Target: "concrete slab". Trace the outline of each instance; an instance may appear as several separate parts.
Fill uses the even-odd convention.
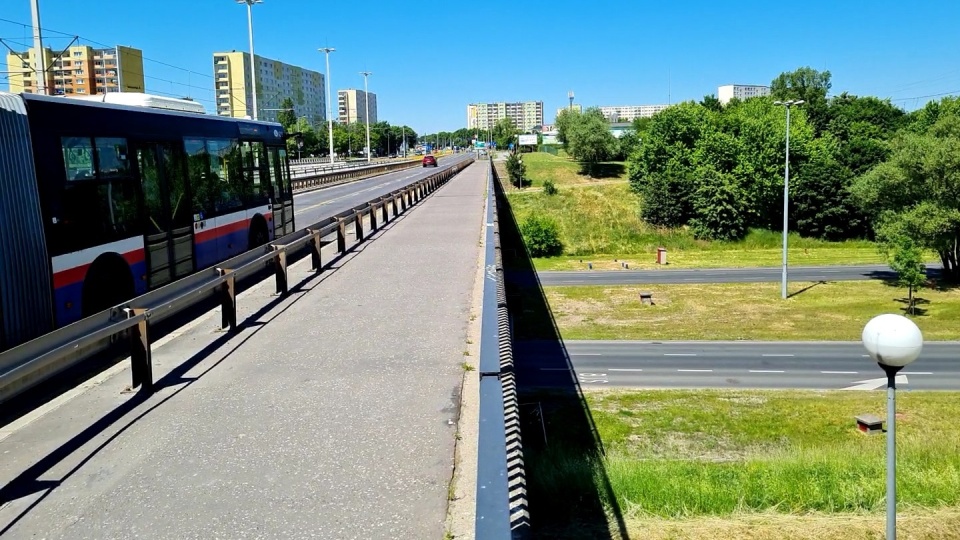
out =
[[[53,411],[10,433],[0,442],[2,495],[0,536],[51,538],[440,538],[443,534],[454,458],[455,426],[473,291],[479,259],[487,162],[477,163],[323,275],[295,288],[284,300],[272,296],[272,282],[239,298],[239,318],[249,317],[240,332],[231,335],[216,330],[217,316],[186,330],[154,352],[155,376],[160,378],[159,391],[148,397],[124,392],[129,374],[103,379]],[[309,275],[308,262],[289,269],[292,284]]]

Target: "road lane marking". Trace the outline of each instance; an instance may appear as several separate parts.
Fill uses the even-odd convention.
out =
[[[681,372],[711,372],[714,370],[710,369],[679,369],[676,371]]]
[[[796,355],[792,354],[763,354],[760,356],[765,357],[793,357]]]
[[[644,369],[634,368],[611,368],[607,370],[609,371],[616,372],[642,372],[643,370]]]
[[[931,375],[934,373],[930,372],[910,372],[904,371],[906,372],[901,372],[902,375]]]
[[[786,371],[780,370],[749,370],[750,373],[783,373]]]
[[[821,374],[858,374],[858,372],[856,371],[821,371]]]
[[[694,353],[664,353],[664,356],[698,356]]]

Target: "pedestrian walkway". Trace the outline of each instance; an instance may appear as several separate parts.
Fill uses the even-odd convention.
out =
[[[249,317],[235,335],[218,331],[219,316],[209,317],[155,349],[153,357],[158,389],[151,397],[123,391],[129,383],[128,371],[88,383],[90,388],[29,423],[0,434],[0,482],[4,504],[0,509],[0,536],[14,538],[186,538],[442,539],[453,464],[463,356],[479,257],[488,162],[478,162],[326,272],[296,288],[282,301],[272,296],[272,281],[238,298],[238,317]],[[308,260],[290,269],[291,285],[310,274]]]

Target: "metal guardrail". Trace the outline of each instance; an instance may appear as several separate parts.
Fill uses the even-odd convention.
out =
[[[220,299],[222,315],[221,327],[236,330],[236,281],[261,271],[270,263],[274,267],[277,293],[284,295],[288,292],[287,262],[291,256],[309,250],[315,272],[322,272],[321,250],[323,237],[335,234],[338,253],[348,252],[346,227],[354,225],[356,234],[356,245],[364,242],[363,219],[369,215],[370,233],[374,232],[437,189],[473,162],[466,160],[406,186],[223,262],[219,266],[199,272],[6,351],[0,352],[0,403],[85,359],[96,347],[129,333],[133,386],[149,392],[153,387],[151,353],[150,326],[202,301],[216,296]]]
[[[291,169],[291,184],[294,191],[302,190],[332,184],[341,183],[346,180],[366,178],[397,170],[412,168],[421,164],[421,160],[406,160],[404,161],[369,165],[365,163],[361,166],[354,166],[344,167],[332,170],[316,169],[312,171],[295,172]]]
[[[529,537],[530,527],[519,413],[512,350],[512,332],[506,299],[494,180],[496,174],[491,162],[488,185],[485,245],[485,272],[481,326],[479,370],[480,384],[478,457],[475,537],[479,539],[492,540],[520,540]]]

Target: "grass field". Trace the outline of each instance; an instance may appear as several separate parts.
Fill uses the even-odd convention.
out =
[[[564,339],[774,340],[859,340],[864,326],[871,317],[882,313],[899,312],[906,307],[906,291],[878,281],[850,281],[821,283],[790,283],[789,291],[796,294],[785,301],[780,299],[780,283],[692,284],[659,284],[655,285],[546,287],[545,292],[558,328]],[[927,340],[960,340],[960,289],[924,289],[918,293],[917,316],[913,317]],[[652,291],[655,305],[642,305],[639,291]]]
[[[522,154],[533,188],[523,191],[510,190],[507,195],[518,223],[534,214],[546,215],[558,223],[565,256],[534,260],[537,270],[566,270],[587,269],[587,262],[594,262],[594,269],[611,269],[620,267],[619,261],[626,261],[634,268],[654,267],[657,247],[667,247],[669,268],[729,267],[740,266],[775,266],[780,264],[782,238],[779,232],[754,230],[738,242],[715,242],[696,240],[690,230],[657,228],[645,223],[640,216],[641,198],[630,190],[622,164],[606,164],[609,178],[591,179],[579,174],[579,166],[571,160],[543,153]],[[790,264],[866,264],[884,262],[873,243],[864,241],[832,242],[803,238],[793,233],[788,239]],[[560,191],[549,197],[540,190],[545,179],[552,179]]]
[[[863,412],[883,416],[885,401],[881,392],[746,391],[702,390],[606,391],[592,391],[585,396],[607,456],[593,460],[569,454],[562,422],[550,423],[551,444],[544,450],[527,458],[531,491],[564,493],[568,501],[552,501],[557,526],[542,537],[565,538],[590,537],[575,516],[576,479],[592,474],[595,485],[609,485],[631,538],[882,538],[885,497],[885,437],[860,435],[852,417]],[[960,425],[950,419],[960,412],[960,392],[903,392],[898,399],[898,500],[903,538],[953,538],[960,534]]]

